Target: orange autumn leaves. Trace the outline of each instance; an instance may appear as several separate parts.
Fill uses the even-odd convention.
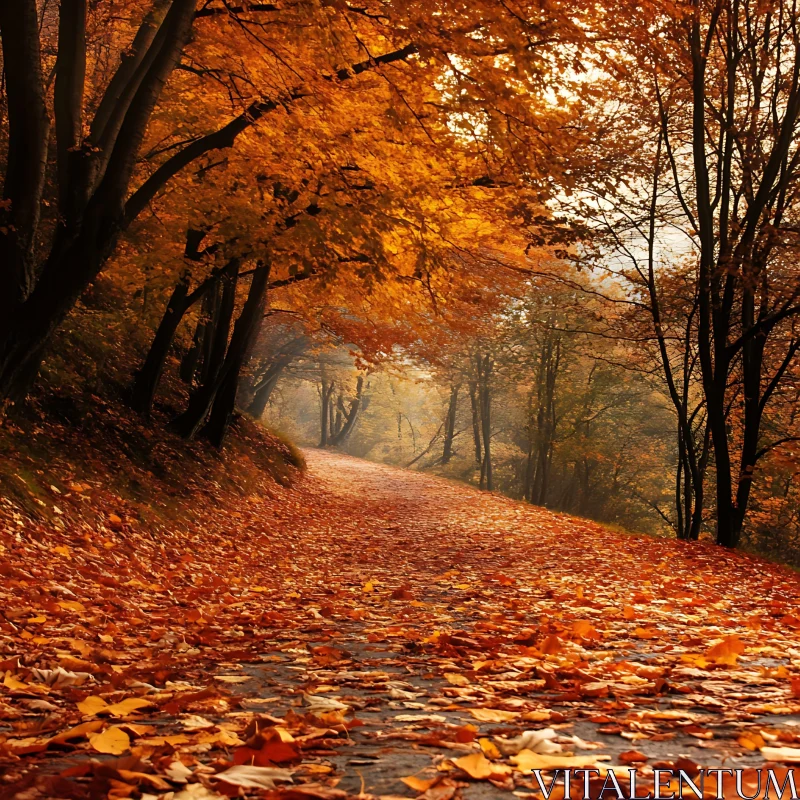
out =
[[[69,547],[71,558],[4,536],[7,579],[0,587],[2,633],[14,654],[0,663],[0,764],[16,776],[59,768],[58,756],[68,753],[84,772],[63,780],[105,780],[92,759],[112,758],[112,779],[139,792],[201,786],[209,793],[268,791],[272,796],[341,798],[360,792],[362,774],[365,794],[456,798],[470,780],[488,783],[499,793],[531,791],[533,770],[581,763],[641,769],[669,760],[664,751],[704,758],[793,759],[800,748],[799,732],[782,722],[799,712],[798,674],[787,653],[799,646],[800,632],[787,620],[800,592],[786,572],[731,556],[671,542],[620,536],[595,524],[554,515],[442,481],[326,453],[310,453],[311,473],[293,489],[267,491],[236,507],[237,517],[209,506],[196,530],[154,537],[130,524],[112,549],[82,539],[83,531],[53,534],[50,545]],[[376,769],[393,769],[395,752],[418,759],[374,791]],[[84,605],[85,613],[44,608],[48,596]],[[47,712],[51,730],[35,730],[30,721]],[[52,616],[45,630],[30,619]],[[431,763],[417,772],[420,754]]]

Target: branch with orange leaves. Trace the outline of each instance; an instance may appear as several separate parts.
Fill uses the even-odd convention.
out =
[[[196,139],[168,159],[131,195],[125,206],[124,228],[131,223],[153,199],[169,180],[191,163],[211,151],[233,147],[237,137],[264,116],[280,107],[284,107],[308,95],[298,88],[280,99],[255,101],[240,114],[218,130]],[[417,45],[409,44],[402,48],[352,65],[337,71],[334,78],[343,81],[380,66],[404,60],[417,53]]]

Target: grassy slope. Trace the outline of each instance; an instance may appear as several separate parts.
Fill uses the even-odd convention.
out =
[[[119,312],[121,298],[108,286],[101,289],[68,321],[47,358],[40,382],[25,407],[15,409],[0,429],[0,529],[4,532],[93,531],[99,528],[122,531],[131,526],[146,527],[153,533],[208,524],[214,515],[230,519],[230,512],[252,495],[275,492],[290,484],[302,468],[302,458],[293,448],[247,417],[237,418],[222,453],[202,441],[186,442],[168,431],[167,422],[186,404],[187,388],[176,378],[177,360],[168,365],[152,421],[148,423],[125,406],[125,392],[152,330],[140,320]]]

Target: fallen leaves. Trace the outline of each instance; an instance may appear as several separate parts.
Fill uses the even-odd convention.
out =
[[[764,746],[760,748],[761,755],[767,760],[772,762],[787,763],[796,763],[800,764],[800,748]]]
[[[711,647],[705,655],[705,658],[719,665],[736,666],[738,658],[745,650],[745,645],[738,636],[732,635],[727,637],[720,642]]]
[[[128,698],[117,703],[109,704],[102,698],[97,696],[89,696],[77,704],[78,710],[85,715],[93,715],[106,714],[117,717],[124,717],[142,709],[152,707],[152,702],[143,698]]]
[[[472,708],[467,711],[477,720],[483,722],[506,722],[511,721],[520,716],[520,712],[514,712],[496,709],[484,708]]]
[[[551,770],[596,767],[598,762],[611,760],[609,756],[580,756],[544,755],[525,749],[510,758],[511,763],[515,765],[518,770],[524,773],[529,773],[535,770]]]
[[[531,509],[417,476],[390,474],[416,488],[380,501],[381,468],[324,455],[341,474],[325,473],[333,491],[298,490],[304,510],[269,516],[270,535],[257,515],[232,523],[223,537],[199,530],[189,539],[150,536],[105,532],[97,541],[64,535],[70,558],[4,537],[4,558],[16,571],[0,588],[6,606],[0,624],[0,768],[22,771],[66,753],[85,770],[80,779],[111,781],[119,797],[171,792],[180,800],[215,800],[241,792],[264,793],[271,800],[342,800],[368,788],[376,771],[393,769],[388,747],[430,756],[430,765],[396,786],[427,800],[454,800],[469,782],[488,781],[495,793],[532,790],[532,770],[591,768],[646,770],[664,762],[654,754],[668,750],[757,762],[799,763],[800,730],[789,724],[800,709],[798,662],[800,628],[785,622],[800,593],[781,573],[754,572],[749,561],[724,556],[725,583],[718,579],[719,561],[699,547],[688,556],[670,543],[621,537],[595,526]],[[586,579],[602,556],[608,572],[596,584]],[[241,521],[247,552],[232,538]],[[96,763],[115,760],[101,779]],[[513,529],[521,535],[499,539],[495,534]],[[254,505],[263,517],[270,506],[259,500]],[[349,495],[334,493],[347,480]],[[287,491],[281,502],[300,503]]]
[[[400,780],[410,788],[418,792],[425,792],[439,780],[441,780],[439,776],[429,779],[424,779],[414,776],[402,777]]]
[[[479,780],[485,779],[494,774],[492,765],[483,753],[474,753],[454,760],[454,764],[474,779]]]
[[[126,732],[120,727],[116,726],[112,726],[99,733],[90,733],[88,737],[91,745],[94,750],[100,753],[115,755],[120,755],[128,751],[130,747],[130,738]]]
[[[213,776],[215,781],[221,781],[232,786],[247,788],[275,788],[275,782],[279,781],[292,784],[292,770],[259,766],[235,765]]]

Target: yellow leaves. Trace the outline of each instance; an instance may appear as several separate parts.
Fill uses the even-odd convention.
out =
[[[78,710],[83,714],[89,716],[95,715],[107,709],[109,704],[102,698],[97,696],[89,696],[77,704]]]
[[[100,671],[98,664],[91,661],[68,655],[59,658],[59,666],[68,671],[83,672],[91,674]]]
[[[2,685],[11,691],[17,692],[38,693],[47,693],[47,688],[38,684],[31,684],[18,680],[9,669],[5,673]]]
[[[19,739],[8,739],[2,742],[3,749],[19,756],[35,753],[39,753],[45,751],[51,740],[45,737],[27,737]]]
[[[3,684],[5,687],[14,691],[24,691],[28,688],[27,684],[16,679],[9,670],[5,674]]]
[[[528,774],[534,770],[578,768],[583,768],[596,765],[598,761],[609,761],[611,756],[576,756],[540,755],[528,749],[524,749],[510,759],[518,771]]]
[[[100,753],[112,755],[120,755],[126,752],[130,747],[130,739],[127,733],[118,726],[112,726],[100,733],[94,733],[89,735],[89,742],[93,749]]]
[[[447,681],[451,684],[457,686],[462,687],[470,685],[470,680],[466,676],[456,673],[445,673],[444,676]]]
[[[522,713],[521,719],[527,721],[538,722],[550,720],[552,713],[548,710],[533,710]]]
[[[553,634],[548,637],[538,648],[541,653],[547,655],[555,655],[561,652],[564,648],[563,643],[559,637]]]
[[[748,750],[752,751],[756,751],[766,746],[766,742],[761,734],[752,732],[745,732],[738,737],[737,740],[738,744]]]
[[[701,655],[693,654],[682,654],[680,658],[683,662],[692,664],[695,667],[699,669],[705,669],[710,665],[707,659]]]
[[[519,712],[512,712],[503,710],[482,708],[476,708],[472,709],[468,709],[469,713],[476,719],[482,722],[494,722],[492,723],[508,722],[515,719],[520,716]]]
[[[490,740],[486,738],[482,738],[478,740],[481,750],[486,757],[492,760],[498,760],[502,758],[502,754],[496,745]]]
[[[225,747],[230,747],[243,745],[244,743],[236,734],[230,731],[224,729],[217,732],[202,732],[197,735],[195,741],[199,744],[206,744],[217,745]]]
[[[458,759],[454,759],[452,763],[472,778],[476,780],[483,780],[495,777],[502,779],[503,777],[511,772],[510,768],[504,764],[491,763],[486,757],[483,752],[471,754]]]
[[[368,580],[362,587],[362,593],[370,593],[375,590],[375,586],[372,580]]]
[[[187,744],[191,741],[190,737],[185,734],[176,734],[170,735],[138,739],[136,744],[149,746],[158,747],[168,744],[172,746],[183,744]]]
[[[164,791],[172,788],[168,782],[156,775],[128,770],[120,769],[118,771],[120,777],[126,782],[135,784],[144,783],[149,785],[158,790]]]
[[[745,651],[745,645],[735,634],[727,637],[717,644],[711,647],[705,655],[705,657],[714,663],[721,665],[735,666],[739,656]]]
[[[609,693],[609,684],[605,682],[600,681],[596,682],[592,682],[584,684],[579,688],[582,695],[590,697],[606,697]]]
[[[282,743],[291,743],[296,741],[295,737],[285,728],[281,726],[276,726],[272,729]]]
[[[131,714],[143,708],[149,707],[153,705],[151,702],[143,698],[133,697],[114,704],[109,704],[102,698],[98,696],[90,696],[78,703],[78,709],[85,715],[107,714],[117,717],[123,717]]]
[[[415,776],[409,776],[399,779],[407,786],[417,792],[425,792],[439,780],[438,776],[428,780],[419,778]]]
[[[75,601],[61,601],[56,604],[62,609],[82,613],[86,611],[85,605],[79,602]]]
[[[574,634],[583,639],[601,639],[600,633],[599,633],[590,622],[584,620],[574,621],[572,628]]]
[[[69,729],[53,737],[49,741],[50,744],[64,744],[72,740],[88,737],[92,735],[103,727],[105,723],[101,720],[92,720]]]
[[[71,553],[69,547],[63,545],[52,547],[52,552],[56,553],[56,554],[68,559],[71,558]]]

